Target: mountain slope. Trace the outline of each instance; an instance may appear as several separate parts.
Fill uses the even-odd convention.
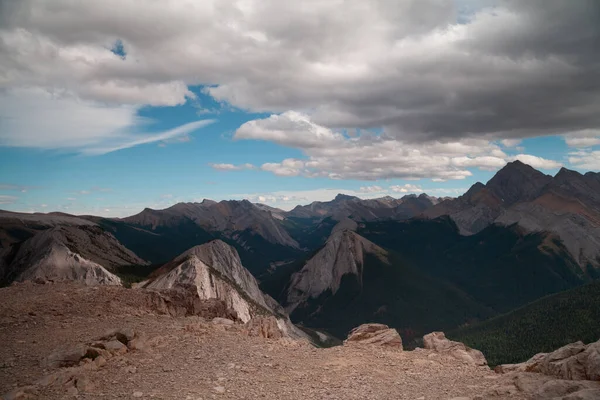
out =
[[[525,304],[545,295],[576,287],[594,278],[583,271],[558,237],[548,233],[530,233],[516,226],[507,227],[491,225],[475,235],[467,236],[460,235],[454,222],[448,216],[431,220],[414,220],[402,222],[389,221],[367,223],[357,232],[382,247],[395,251],[408,263],[418,269],[451,283],[474,298],[480,303],[499,312],[505,312]]]
[[[147,209],[136,215],[122,219],[126,223],[144,228],[152,231],[160,227],[171,227],[176,226],[187,220],[192,221],[203,229],[209,232],[218,232],[226,236],[230,236],[234,233],[250,229],[270,243],[297,248],[297,242],[291,238],[278,219],[274,218],[272,213],[245,200],[239,201],[227,201],[215,202],[206,200],[201,203],[180,203],[163,210],[157,210]]]
[[[191,248],[153,273],[149,281],[145,282],[140,286],[154,290],[168,290],[173,289],[186,291],[192,288],[200,300],[216,299],[221,300],[226,304],[228,308],[234,311],[242,322],[248,322],[254,318],[268,316],[276,317],[277,323],[277,328],[288,336],[297,337],[305,337],[301,331],[292,325],[285,312],[278,303],[260,290],[257,281],[247,269],[243,267],[239,255],[233,247],[220,240],[216,240],[209,243]]]
[[[240,255],[244,264],[252,273],[259,275],[268,269],[274,263],[292,260],[304,254],[298,242],[289,235],[282,221],[269,210],[246,201],[227,201],[217,202],[205,200],[201,203],[179,203],[164,210],[153,210],[147,209],[136,215],[118,220],[103,220],[98,223],[109,230],[128,247],[154,263],[164,263],[192,247],[206,243],[216,239],[220,239],[234,246]]]
[[[45,230],[28,239],[23,242],[13,245],[11,250],[5,253],[4,261],[5,265],[2,281],[6,283],[16,280],[72,280],[79,281],[89,284],[120,284],[120,279],[110,272],[121,266],[134,265],[143,265],[148,264],[122,245],[111,235],[103,231],[100,227],[94,226],[80,225],[82,226],[59,226]]]
[[[357,197],[339,194],[331,201],[325,202],[318,201],[304,206],[297,206],[286,214],[286,218],[303,218],[308,219],[313,218],[320,219],[330,217],[337,221],[346,218],[350,218],[356,221],[369,221],[381,219],[407,219],[417,215],[437,203],[439,199],[423,194],[418,196],[414,195],[408,195],[398,199],[393,198],[389,196],[373,199],[361,199]]]
[[[94,222],[78,217],[61,213],[52,213],[48,214],[36,213],[32,214],[11,212],[0,210],[0,248],[4,248],[27,239],[44,230],[59,226],[95,226]]]
[[[310,327],[326,330],[342,338],[355,326],[368,322],[384,323],[399,330],[406,340],[428,331],[456,326],[472,319],[485,318],[492,315],[491,311],[477,304],[462,292],[419,271],[402,262],[396,255],[385,250],[355,233],[348,231],[340,231],[333,234],[322,249],[304,263],[300,270],[292,276],[283,299],[286,309],[290,310],[292,320]]]
[[[468,192],[458,198],[444,201],[423,212],[423,216],[433,219],[447,214],[457,225],[462,235],[473,235],[493,224],[508,226],[516,224],[528,232],[549,232],[557,235],[584,272],[589,275],[600,276],[600,181],[596,173],[590,172],[585,175],[563,168],[553,177],[546,175],[518,161],[506,164],[486,185],[479,183],[472,186]]]
[[[549,352],[566,344],[581,340],[586,343],[596,341],[600,335],[600,282],[595,282],[587,285],[541,298],[521,308],[489,320],[459,329],[447,335],[453,339],[462,341],[466,344],[483,351],[490,365],[521,362],[540,352]]]

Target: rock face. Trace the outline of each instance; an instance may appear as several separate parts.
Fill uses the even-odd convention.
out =
[[[152,230],[180,225],[191,222],[210,232],[217,232],[224,235],[233,237],[234,233],[249,230],[271,243],[276,244],[298,249],[298,243],[290,236],[281,223],[280,218],[271,210],[266,210],[264,206],[259,207],[246,200],[238,201],[225,201],[217,202],[206,200],[200,203],[179,203],[169,208],[162,210],[145,209],[139,214],[122,219],[124,222]]]
[[[14,252],[11,256],[8,265],[4,267],[5,271],[4,279],[8,281],[15,280],[59,281],[66,280],[78,281],[89,285],[105,284],[110,285],[120,285],[120,279],[108,270],[124,265],[144,265],[146,262],[124,247],[111,235],[103,231],[99,226],[59,226],[41,232],[14,247]]]
[[[70,226],[74,227],[83,226],[95,226],[95,223],[86,219],[62,213],[52,213],[48,214],[36,213],[32,214],[11,212],[7,211],[0,211],[0,248],[6,248],[15,243],[21,242],[29,238],[42,231],[59,226]]]
[[[461,235],[472,235],[495,223],[506,226],[517,224],[528,232],[551,232],[561,239],[571,254],[578,262],[585,274],[594,275],[587,270],[588,266],[600,268],[600,181],[596,173],[583,174],[563,168],[553,177],[546,175],[518,161],[506,164],[487,184],[477,183],[466,193],[458,198],[444,201],[424,211],[423,216],[433,218],[448,214],[456,224]]]
[[[579,341],[562,347],[548,354],[542,353],[536,355],[528,361],[520,364],[504,365],[498,366],[495,370],[500,373],[505,373],[513,371],[517,371],[536,372],[566,380],[585,380],[600,381],[600,341],[586,345]]]
[[[386,325],[382,324],[363,324],[358,327],[353,329],[348,336],[348,338],[344,341],[344,345],[359,344],[384,346],[396,348],[400,350],[403,350],[402,339],[396,330],[390,328]]]
[[[373,254],[385,261],[387,252],[378,246],[352,231],[346,230],[340,230],[333,233],[327,241],[325,245],[314,257],[307,261],[304,267],[297,273],[292,276],[287,295],[287,309],[290,313],[300,304],[311,298],[316,298],[329,289],[334,295],[340,287],[343,276],[350,274],[358,277],[358,281],[362,282],[362,270],[364,263],[364,259],[367,253]]]
[[[446,338],[444,332],[433,332],[423,336],[424,348],[427,349],[433,350],[440,353],[449,355],[464,362],[472,365],[483,366],[488,365],[484,355],[478,350],[470,348],[460,342],[452,341]]]
[[[247,322],[254,316],[260,313],[276,312],[267,304],[264,294],[260,291],[257,281],[243,266],[236,250],[219,239],[206,244],[194,247],[173,260],[158,271],[156,279],[147,284],[146,288],[159,290],[194,287],[200,299],[219,299],[225,302],[230,309],[234,310],[241,321]]]
[[[279,304],[260,290],[257,281],[243,266],[236,250],[219,239],[209,243],[194,247],[176,258],[157,271],[151,280],[139,286],[161,292],[179,291],[185,294],[192,290],[199,300],[215,299],[224,302],[229,310],[233,311],[238,319],[247,324],[254,318],[273,317],[279,331],[287,337],[297,338],[306,337],[300,330],[293,325]]]

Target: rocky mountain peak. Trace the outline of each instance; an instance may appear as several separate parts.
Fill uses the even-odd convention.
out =
[[[309,259],[301,270],[292,276],[287,296],[288,312],[292,311],[300,304],[311,298],[316,298],[329,289],[334,295],[340,287],[343,276],[349,274],[355,275],[361,283],[364,260],[367,253],[375,255],[387,263],[387,252],[383,249],[353,231],[345,229],[339,229],[330,236],[325,245],[316,255]]]
[[[552,181],[552,177],[544,174],[528,165],[517,160],[509,163],[499,171],[496,174],[486,185],[505,205],[509,206],[520,201],[529,201],[536,197],[540,192],[542,188]]]
[[[573,179],[580,179],[584,177],[585,176],[579,173],[579,172],[562,167],[556,175],[555,175],[554,179],[556,183],[561,183],[568,180]]]
[[[344,194],[339,194],[338,193],[334,199],[335,202],[347,201],[354,200],[361,200],[357,197]]]

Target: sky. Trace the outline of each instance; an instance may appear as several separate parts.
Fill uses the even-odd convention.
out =
[[[435,196],[459,196],[477,181],[485,182],[509,161],[520,160],[550,175],[564,167],[582,172],[600,170],[600,3],[596,0],[306,0],[293,2],[274,0],[112,0],[76,2],[68,0],[0,0],[0,209],[28,212],[60,212],[120,217],[134,214],[147,207],[158,209],[183,201],[246,199],[285,209],[344,193],[366,198],[425,193]]]

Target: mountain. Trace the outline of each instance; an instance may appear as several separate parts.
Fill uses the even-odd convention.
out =
[[[558,236],[548,232],[529,232],[518,226],[491,225],[477,233],[469,236],[461,235],[455,223],[449,216],[432,219],[416,219],[405,221],[379,221],[362,224],[357,233],[380,246],[396,253],[406,263],[421,271],[455,286],[479,303],[500,313],[508,311],[546,295],[579,286],[592,280],[594,276],[583,271]]]
[[[546,175],[518,161],[506,164],[487,184],[475,183],[468,192],[456,199],[446,200],[424,211],[422,215],[429,218],[435,218],[447,214],[457,225],[461,234],[466,235],[476,234],[492,224],[508,226],[516,224],[528,232],[551,232],[559,238],[586,274],[599,276],[600,260],[600,180],[597,173],[590,172],[585,175],[563,168],[554,177]]]
[[[146,209],[137,215],[121,219],[103,219],[97,223],[114,234],[121,242],[141,256],[157,264],[163,263],[194,246],[206,243],[216,239],[220,239],[234,246],[248,269],[257,274],[262,273],[274,263],[294,259],[304,253],[297,241],[292,238],[284,226],[284,222],[274,215],[276,209],[268,210],[263,206],[257,206],[246,200],[240,201],[225,201],[217,202],[206,200],[200,203],[180,203],[163,210]]]
[[[57,226],[38,233],[22,242],[14,244],[3,252],[2,283],[8,283],[12,281],[34,280],[51,281],[70,280],[82,282],[86,284],[120,284],[120,279],[110,271],[115,271],[119,266],[142,265],[148,264],[122,245],[111,235],[98,227],[83,224],[79,226]]]
[[[314,202],[305,206],[297,206],[286,214],[286,218],[307,218],[320,219],[330,217],[336,220],[340,220],[344,218],[350,218],[356,221],[368,221],[382,219],[408,219],[421,213],[438,202],[437,198],[422,194],[418,196],[414,195],[409,195],[405,196],[400,199],[396,199],[389,196],[375,199],[368,199],[364,200],[357,197],[339,194],[332,201],[326,202]]]
[[[267,211],[262,207],[258,207],[247,200],[237,201],[233,200],[229,201],[214,202],[205,200],[201,203],[179,203],[163,210],[153,210],[147,208],[140,213],[122,220],[126,223],[151,230],[155,230],[160,227],[171,227],[187,220],[192,221],[203,229],[209,232],[217,232],[226,236],[233,236],[238,232],[249,230],[271,243],[296,248],[298,244],[281,225],[278,219],[274,218],[271,211]]]
[[[339,337],[345,337],[351,328],[366,322],[376,322],[386,324],[399,330],[404,338],[412,338],[426,331],[459,325],[473,319],[485,318],[492,315],[491,311],[473,301],[458,289],[427,275],[405,263],[395,255],[352,231],[344,230],[333,233],[324,246],[311,257],[296,268],[297,272],[293,273],[282,294],[282,301],[294,322],[313,328],[326,330]]]
[[[580,340],[586,343],[596,341],[600,336],[600,281],[541,298],[521,308],[480,323],[458,329],[447,334],[453,339],[459,340],[470,346],[482,350],[491,365],[523,362],[539,352],[548,352],[572,342]]]
[[[0,248],[6,248],[11,245],[27,239],[44,230],[58,226],[94,226],[95,223],[86,219],[63,213],[48,213],[50,214],[36,213],[31,214],[23,213],[19,213],[0,210]]]
[[[223,301],[230,309],[234,311],[242,322],[246,323],[254,318],[268,316],[277,318],[277,327],[288,335],[305,336],[302,332],[292,325],[286,313],[276,301],[261,292],[256,280],[248,270],[244,268],[237,252],[233,247],[220,240],[216,240],[206,244],[193,247],[168,263],[153,273],[149,281],[142,283],[141,287],[154,290],[182,290],[187,291],[190,287],[194,290],[200,300],[217,299]]]

